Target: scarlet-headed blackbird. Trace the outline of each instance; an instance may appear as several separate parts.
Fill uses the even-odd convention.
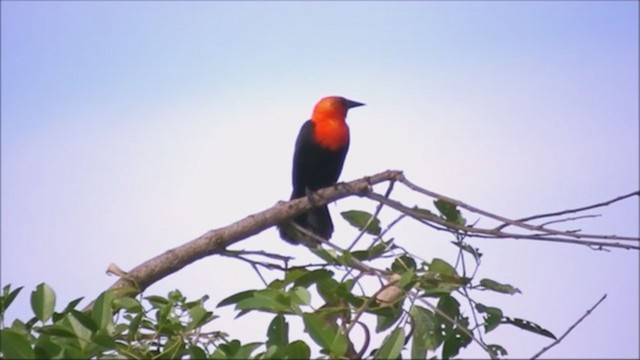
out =
[[[293,162],[292,180],[293,190],[291,199],[299,198],[319,189],[335,184],[339,178],[349,146],[349,129],[345,120],[349,109],[360,106],[365,104],[335,96],[330,96],[322,99],[316,104],[310,120],[306,121],[301,128],[296,141]],[[334,229],[327,205],[311,209],[310,211],[295,218],[293,222],[315,234],[325,239],[330,239]],[[290,226],[282,225],[280,229],[280,234],[283,239],[295,245],[303,240],[300,233],[293,230]]]

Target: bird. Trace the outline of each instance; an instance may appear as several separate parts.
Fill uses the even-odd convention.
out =
[[[292,183],[293,189],[290,199],[295,199],[307,196],[318,190],[335,184],[340,176],[349,147],[350,139],[349,129],[346,120],[348,110],[365,104],[338,96],[328,96],[319,100],[313,110],[311,118],[303,123],[296,140],[294,149],[292,173]],[[294,218],[293,222],[325,240],[329,240],[333,234],[334,228],[327,205],[313,208],[309,211]],[[317,246],[317,241],[309,240],[289,223],[279,225],[281,239],[293,244],[305,243],[312,246]]]

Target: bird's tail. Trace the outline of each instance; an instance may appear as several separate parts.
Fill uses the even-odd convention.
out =
[[[298,216],[292,222],[302,227],[320,237],[327,240],[331,238],[334,228],[328,207],[326,206],[317,207],[312,209],[308,212]],[[297,230],[290,224],[281,224],[279,228],[281,238],[289,243],[294,244],[304,243],[317,248],[317,241],[306,236]]]

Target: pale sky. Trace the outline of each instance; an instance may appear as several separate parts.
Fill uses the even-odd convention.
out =
[[[617,1],[567,2],[47,2],[2,2],[1,211],[1,281],[25,288],[10,310],[5,323],[30,317],[29,294],[43,280],[56,289],[59,307],[80,296],[93,298],[117,279],[104,274],[111,261],[126,270],[164,251],[286,199],[290,193],[290,168],[295,135],[321,96],[339,95],[368,104],[350,112],[351,146],[341,179],[347,181],[389,169],[401,169],[413,183],[511,218],[593,204],[639,189],[638,96],[638,3]],[[478,275],[519,286],[523,293],[515,296],[481,293],[476,296],[486,304],[501,307],[506,315],[531,320],[560,335],[606,292],[607,300],[545,357],[639,358],[639,259],[637,251],[598,252],[584,247],[527,241],[471,239],[485,255]],[[210,308],[230,294],[262,285],[250,266],[235,260],[210,256],[153,285],[145,294],[165,294],[176,287],[194,299],[208,293]],[[455,263],[456,250],[448,237],[407,219],[392,232],[396,241],[425,259],[439,257]],[[595,211],[603,216],[563,226],[594,233],[638,236],[638,198]],[[232,308],[222,308],[214,326],[245,342],[264,341],[270,315],[251,315],[235,320]],[[501,326],[485,339],[503,345],[514,358],[530,357],[551,341],[509,326]],[[305,248],[287,245],[272,228],[234,246],[238,249],[262,249],[296,257],[298,264],[316,260]],[[333,242],[346,246],[357,232],[340,219],[339,212],[352,209],[374,211],[375,203],[354,197],[330,206],[336,226]],[[431,206],[426,199],[400,189],[396,197],[409,205]],[[300,320],[291,317],[291,339],[311,340],[301,332]],[[467,357],[484,356],[476,344],[461,353]],[[385,208],[380,217],[386,225],[396,214]]]

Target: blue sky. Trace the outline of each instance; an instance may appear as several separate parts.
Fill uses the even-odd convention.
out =
[[[596,203],[638,189],[638,2],[141,2],[2,2],[1,255],[2,282],[31,289],[43,280],[55,287],[61,304],[80,296],[93,297],[115,280],[103,273],[111,261],[126,270],[153,256],[286,198],[290,192],[290,170],[294,136],[318,99],[327,95],[342,95],[368,104],[349,113],[352,138],[342,180],[350,180],[391,168],[404,170],[407,177],[422,186],[506,216],[516,217]],[[550,357],[639,357],[638,251],[598,252],[575,246],[505,240],[473,240],[485,254],[479,274],[517,285],[524,293],[513,297],[478,295],[512,315],[536,321],[559,335],[605,292],[609,298],[558,346],[545,354]],[[244,263],[215,257],[204,259],[151,287],[148,294],[179,288],[193,298],[209,293],[212,305],[233,292],[259,286],[259,279]],[[586,232],[637,236],[639,211],[637,198],[596,212],[604,216],[574,224]],[[398,226],[393,236],[422,257],[455,260],[455,251],[447,237],[408,221]],[[529,357],[549,342],[511,328],[498,329],[493,336],[516,357]],[[237,248],[266,249],[294,256],[302,263],[312,256],[279,240],[275,230],[268,230],[240,244]],[[372,211],[375,204],[354,197],[330,206],[336,223],[335,243],[346,245],[355,234],[336,214],[354,208]],[[263,340],[263,330],[223,309],[218,326],[247,341]],[[28,297],[25,291],[8,317],[28,315]],[[426,201],[400,189],[396,196],[410,205]],[[381,215],[383,222],[393,219],[394,213],[386,209]],[[470,347],[465,356],[481,356],[480,349]]]

